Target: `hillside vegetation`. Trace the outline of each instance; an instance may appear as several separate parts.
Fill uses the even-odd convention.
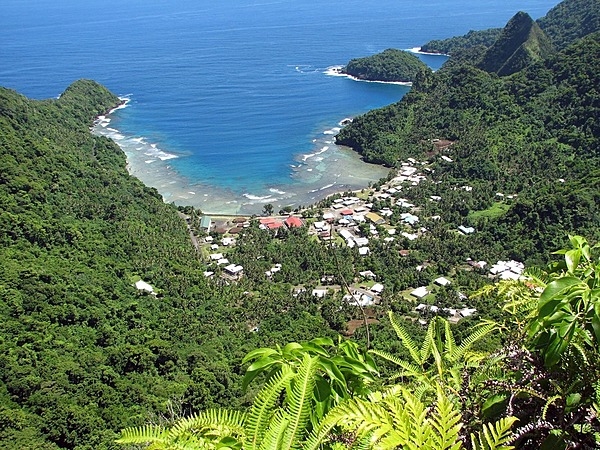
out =
[[[428,70],[427,66],[416,56],[408,52],[395,49],[388,49],[380,53],[368,57],[353,59],[341,70],[345,73],[362,80],[393,82],[410,82],[414,81],[417,74],[423,70]]]
[[[0,89],[0,344],[0,447],[17,449],[110,448],[122,426],[140,424],[167,411],[171,400],[177,410],[188,411],[214,404],[240,405],[244,402],[238,365],[248,349],[275,341],[326,334],[329,327],[318,309],[302,305],[302,299],[289,298],[290,285],[282,283],[252,295],[243,294],[258,288],[252,284],[234,285],[210,281],[203,274],[207,266],[192,247],[186,226],[174,206],[165,204],[158,193],[127,174],[125,156],[119,147],[109,139],[93,136],[89,129],[94,117],[116,106],[121,100],[93,81],[80,80],[69,87],[57,100],[32,101],[8,89]],[[155,288],[156,296],[136,289],[133,283],[141,278]],[[261,334],[249,331],[258,317],[261,325]],[[281,318],[281,307],[289,312]],[[302,273],[319,277],[311,271]]]
[[[600,4],[595,0],[565,0],[554,7],[543,17],[535,21],[541,30],[547,35],[555,49],[561,49],[578,39],[600,30]],[[502,28],[492,28],[484,30],[471,30],[465,35],[439,40],[433,40],[428,42],[421,47],[421,51],[449,54],[459,58],[461,53],[473,48],[482,47],[486,49],[492,46],[501,33]]]
[[[125,156],[113,141],[90,134],[93,119],[118,105],[120,100],[96,82],[80,79],[55,100],[32,101],[8,89],[0,89],[0,447],[10,449],[113,449],[119,442],[139,446],[209,448],[398,448],[596,448],[600,444],[599,263],[600,219],[600,33],[589,34],[547,54],[543,36],[526,16],[516,15],[526,26],[521,34],[502,31],[511,48],[477,47],[477,61],[452,57],[440,71],[417,70],[412,90],[399,102],[356,118],[337,137],[338,142],[352,147],[367,160],[419,175],[418,181],[405,180],[391,187],[398,171],[363,192],[334,195],[302,212],[305,222],[299,228],[262,229],[254,219],[236,233],[234,246],[217,245],[222,235],[195,230],[201,211],[165,204],[158,192],[127,174]],[[334,233],[313,232],[325,212],[354,195],[373,211],[390,213],[381,222],[356,224],[351,231],[369,243],[365,254]],[[527,280],[492,284],[491,274],[477,262],[516,259],[530,267]],[[343,298],[351,287],[367,293],[376,281],[384,286],[374,307],[365,308]],[[231,279],[209,255],[211,242],[232,261],[245,267],[242,279]],[[478,312],[452,324],[443,317],[448,310],[468,307]],[[410,291],[420,286],[431,290],[420,313]],[[182,212],[202,243],[194,249]],[[360,327],[347,339],[350,320],[372,327]],[[140,279],[153,286],[153,294],[134,286]],[[440,275],[452,279],[448,286],[434,285]],[[565,12],[554,8],[557,31]],[[493,67],[474,65],[488,54]],[[564,9],[586,3],[566,0]],[[321,298],[312,294],[316,287],[325,292]]]

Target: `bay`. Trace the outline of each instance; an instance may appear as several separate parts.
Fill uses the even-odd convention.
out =
[[[127,153],[129,171],[147,184],[158,188],[166,201],[197,206],[210,213],[258,213],[266,202],[276,207],[306,205],[337,191],[360,188],[388,173],[387,169],[363,163],[353,151],[335,146],[332,141],[340,120],[398,101],[410,89],[406,86],[361,82],[327,75],[327,68],[344,64],[351,58],[370,55],[390,47],[405,49],[417,47],[427,41],[465,33],[469,30],[503,26],[516,11],[523,10],[535,18],[544,15],[558,1],[529,0],[521,1],[427,0],[420,2],[383,0],[376,2],[348,0],[294,1],[223,0],[218,3],[152,0],[106,1],[3,0],[0,10],[0,84],[34,98],[57,97],[74,79],[92,78],[129,100],[127,107],[118,110],[96,128],[98,133],[112,136]],[[421,55],[434,70],[442,64],[445,57]]]

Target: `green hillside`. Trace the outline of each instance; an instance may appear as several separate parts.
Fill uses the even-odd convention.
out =
[[[551,43],[544,33],[528,14],[520,12],[511,18],[498,38],[486,52],[481,61],[477,64],[479,68],[503,76],[512,74],[521,70],[535,62],[546,58],[552,54],[554,50]]]
[[[362,80],[394,82],[413,82],[419,71],[428,70],[426,65],[416,56],[408,52],[395,49],[387,49],[381,53],[367,57],[361,58],[353,59],[341,70],[347,74]]]
[[[456,163],[442,165],[435,170],[439,181],[453,182],[481,180],[488,192],[518,192],[521,206],[515,205],[507,214],[519,228],[535,234],[544,242],[559,244],[556,240],[565,228],[576,227],[596,235],[599,222],[597,189],[600,160],[597,152],[600,136],[596,118],[599,113],[600,34],[593,34],[550,58],[512,76],[502,79],[468,65],[455,64],[418,79],[410,93],[398,103],[360,116],[338,134],[337,143],[353,147],[368,161],[394,166],[408,157],[436,159],[438,154],[430,139],[446,139],[454,143],[447,153]],[[532,221],[518,221],[523,213],[517,211],[525,204],[530,210]],[[534,217],[549,221],[548,228],[539,228]],[[553,205],[545,205],[540,199],[549,200]],[[508,230],[505,239],[512,239]]]
[[[555,49],[564,48],[580,38],[600,30],[600,4],[595,0],[565,0],[554,7],[543,17],[535,21],[542,31],[547,35]],[[484,30],[473,30],[465,35],[439,40],[432,40],[421,47],[422,51],[450,54],[454,57],[459,57],[464,52],[476,47],[482,47],[486,49],[492,46],[501,33],[502,28],[492,28]],[[477,60],[475,57],[470,60]]]
[[[184,221],[174,206],[165,204],[158,193],[127,174],[124,152],[111,140],[91,135],[89,128],[94,118],[117,105],[120,100],[95,82],[82,80],[71,85],[57,100],[32,101],[8,89],[0,89],[0,418],[0,447],[14,449],[111,448],[119,430],[126,425],[141,425],[152,417],[168,413],[170,401],[183,412],[217,404],[239,405],[244,403],[239,366],[242,357],[249,349],[271,342],[326,334],[330,328],[316,305],[309,307],[290,295],[290,284],[272,285],[260,271],[265,288],[249,296],[258,284],[231,285],[204,277],[208,263],[194,250]],[[133,283],[141,278],[155,289],[157,296],[136,289]],[[291,257],[299,264],[304,263],[298,252]],[[323,264],[309,248],[316,266]],[[250,332],[256,324],[261,324],[261,333]],[[317,278],[312,270],[296,271]]]

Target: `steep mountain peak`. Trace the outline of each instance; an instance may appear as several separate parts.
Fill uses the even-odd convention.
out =
[[[538,24],[526,13],[521,11],[511,18],[496,41],[486,52],[478,66],[485,71],[496,73],[502,76],[509,75],[519,71],[537,60],[545,58],[553,52],[553,47],[549,39],[540,28]]]

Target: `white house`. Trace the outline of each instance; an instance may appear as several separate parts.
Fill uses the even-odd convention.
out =
[[[429,292],[426,286],[422,286],[418,288],[411,291],[410,295],[411,295],[419,299],[424,297],[429,294]]]
[[[439,285],[444,287],[449,285],[451,284],[450,280],[449,280],[444,277],[440,277],[436,279],[433,282]]]

